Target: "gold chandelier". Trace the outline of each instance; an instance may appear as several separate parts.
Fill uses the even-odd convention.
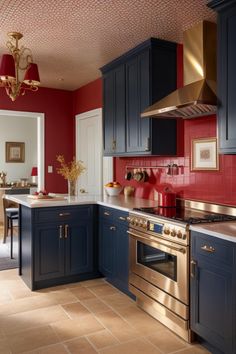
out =
[[[7,41],[6,45],[9,50],[11,54],[3,54],[0,63],[0,87],[4,87],[8,96],[10,97],[12,101],[15,101],[18,96],[24,95],[27,90],[33,91],[37,91],[40,84],[40,81],[37,64],[33,63],[33,58],[30,49],[23,46],[19,47],[19,40],[24,36],[18,32],[11,32],[7,35],[11,38]]]

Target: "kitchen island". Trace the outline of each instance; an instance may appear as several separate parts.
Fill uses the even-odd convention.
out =
[[[157,205],[155,201],[123,196],[113,197],[92,196],[68,197],[60,195],[50,199],[41,199],[35,200],[26,195],[7,195],[8,199],[17,203],[20,205],[19,245],[19,273],[27,285],[33,290],[65,283],[94,278],[100,276],[98,269],[98,209],[100,205],[126,212],[138,206],[148,207]]]

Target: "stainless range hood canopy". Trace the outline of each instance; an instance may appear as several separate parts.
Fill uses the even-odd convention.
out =
[[[141,115],[141,117],[171,118],[180,117],[186,119],[188,119],[211,114],[216,113],[217,107],[216,84],[216,24],[207,21],[203,21],[190,29],[184,32],[184,87],[177,90],[146,109]]]

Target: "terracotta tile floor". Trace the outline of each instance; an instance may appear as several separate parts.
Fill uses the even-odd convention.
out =
[[[97,354],[167,354],[171,353],[188,354],[204,354],[209,353],[199,345],[191,345],[187,344],[161,324],[138,308],[131,299],[114,288],[103,280],[99,279],[77,283],[31,292],[17,274],[17,269],[0,271],[0,354],[26,353],[31,354]]]

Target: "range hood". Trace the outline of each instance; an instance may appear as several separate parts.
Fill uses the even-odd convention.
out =
[[[172,118],[178,117],[186,119],[198,117],[216,113],[217,107],[216,82],[216,33],[217,31],[216,24],[207,21],[203,21],[184,32],[183,38],[184,56],[184,87],[177,90],[162,99],[146,109],[141,115],[141,117]]]

